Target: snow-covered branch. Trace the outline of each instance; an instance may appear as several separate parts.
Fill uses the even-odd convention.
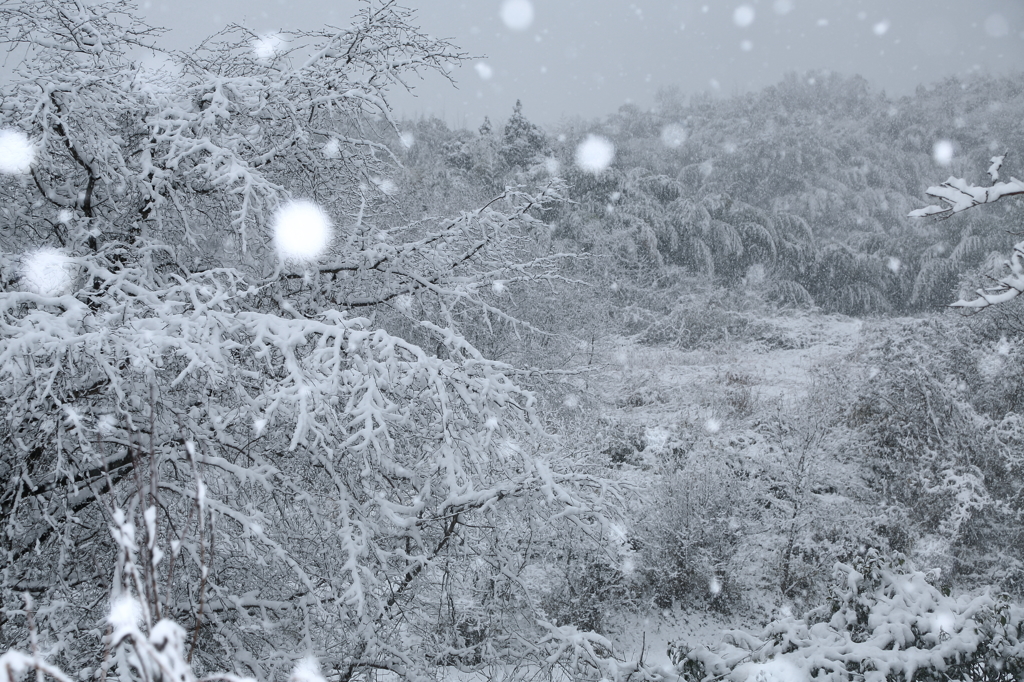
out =
[[[934,216],[945,218],[978,206],[995,202],[1008,197],[1024,195],[1024,182],[1012,177],[1006,182],[998,182],[1000,171],[1006,157],[1006,153],[992,158],[987,172],[992,184],[986,187],[973,185],[962,178],[951,177],[941,185],[929,188],[926,192],[929,196],[939,199],[942,203],[914,210],[908,216],[916,218]],[[1010,273],[994,278],[993,286],[976,290],[977,298],[956,300],[951,306],[976,311],[990,306],[1006,303],[1024,291],[1024,242],[1018,242],[1014,247],[1012,255],[1005,265]]]

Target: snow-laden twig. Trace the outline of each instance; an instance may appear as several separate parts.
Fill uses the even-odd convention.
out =
[[[974,185],[962,178],[951,177],[941,185],[929,188],[926,193],[942,202],[914,210],[907,215],[916,218],[934,216],[945,218],[978,206],[995,202],[1005,198],[1024,195],[1024,182],[1013,177],[1007,182],[999,182],[999,174],[1007,153],[991,158],[991,164],[987,172],[992,183],[988,188]],[[1024,292],[1024,242],[1017,242],[1006,265],[1010,273],[993,279],[993,285],[976,290],[977,297],[972,299],[960,299],[950,305],[953,307],[976,311],[995,305],[1004,304]]]

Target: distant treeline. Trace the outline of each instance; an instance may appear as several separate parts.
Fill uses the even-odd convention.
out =
[[[845,314],[900,313],[937,309],[953,300],[966,275],[998,268],[1019,225],[1018,207],[1011,202],[996,210],[942,220],[908,219],[906,213],[924,204],[924,191],[952,174],[982,182],[991,157],[1009,150],[1005,174],[1019,174],[1024,164],[1024,75],[950,79],[897,100],[872,89],[864,79],[827,73],[789,74],[782,82],[755,93],[724,98],[662,90],[650,111],[628,103],[602,120],[567,120],[548,132],[529,122],[519,104],[504,126],[485,121],[478,131],[452,130],[435,118],[406,124],[415,139],[403,159],[409,174],[401,203],[412,212],[468,207],[504,185],[538,180],[555,171],[569,182],[569,202],[544,217],[557,227],[550,236],[555,246],[608,256],[604,270],[633,281],[663,281],[666,273],[684,272],[731,288],[756,284],[766,297],[785,305],[808,306]],[[611,168],[596,176],[576,168],[573,155],[580,142],[593,133],[612,141],[617,154]]]

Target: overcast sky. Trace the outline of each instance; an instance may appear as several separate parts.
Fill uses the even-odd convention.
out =
[[[779,81],[786,72],[824,69],[865,76],[874,87],[899,95],[950,75],[997,74],[1024,68],[1024,0],[554,0],[408,0],[403,4],[418,10],[419,23],[427,33],[447,38],[480,60],[471,60],[455,72],[458,90],[436,77],[417,84],[416,97],[397,97],[393,100],[401,116],[438,115],[450,124],[477,127],[486,114],[499,121],[508,117],[517,98],[522,100],[528,118],[548,125],[565,116],[600,117],[629,102],[649,108],[659,87],[678,85],[684,93],[714,91],[725,95],[757,89]],[[172,29],[164,40],[165,46],[184,49],[232,21],[262,32],[346,24],[357,8],[355,0],[143,0],[143,12],[150,23]]]

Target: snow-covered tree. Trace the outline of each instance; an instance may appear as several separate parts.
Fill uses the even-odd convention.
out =
[[[6,45],[17,65],[2,87],[0,246],[0,527],[0,646],[28,646],[21,592],[34,595],[41,655],[67,668],[126,678],[145,672],[127,659],[101,666],[114,642],[102,626],[111,594],[133,595],[142,605],[151,640],[165,618],[185,626],[184,656],[202,671],[225,669],[262,679],[283,678],[303,656],[316,656],[332,681],[359,678],[376,668],[418,678],[438,664],[480,665],[501,660],[596,660],[591,639],[544,616],[544,582],[534,576],[561,523],[601,537],[601,508],[615,496],[605,482],[576,468],[540,426],[533,396],[515,383],[516,369],[487,359],[465,340],[459,321],[499,319],[515,324],[498,303],[522,285],[556,277],[560,256],[525,256],[538,210],[560,196],[557,180],[533,193],[510,188],[476,211],[407,223],[388,217],[397,159],[387,142],[397,137],[387,93],[423,71],[440,71],[462,58],[456,49],[417,30],[410,12],[389,1],[368,0],[349,28],[261,36],[233,25],[187,54],[162,51],[128,1],[41,0],[0,5]]]
[[[908,216],[918,218],[932,216],[947,218],[984,204],[994,203],[1005,198],[1024,195],[1024,182],[1013,177],[1006,181],[999,181],[1001,171],[1006,153],[991,158],[991,164],[987,170],[991,183],[986,186],[974,185],[963,178],[951,177],[940,185],[928,188],[926,194],[941,202],[911,211]],[[1015,244],[1012,255],[1003,268],[1005,273],[997,277],[992,285],[976,291],[977,297],[969,300],[961,298],[951,306],[976,311],[990,306],[1005,303],[1017,297],[1024,289],[1024,241]]]
[[[513,113],[507,122],[503,130],[501,144],[500,155],[510,167],[528,167],[531,163],[535,163],[544,152],[547,144],[546,136],[540,128],[528,120],[523,113],[521,100],[517,100]]]

